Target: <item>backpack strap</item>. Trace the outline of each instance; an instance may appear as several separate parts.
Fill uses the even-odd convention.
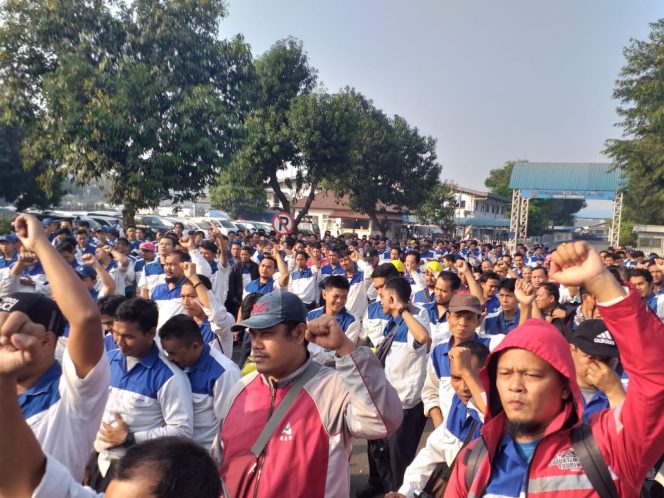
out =
[[[472,483],[478,471],[480,463],[488,452],[486,445],[482,436],[480,436],[475,445],[470,450],[466,452],[465,457],[466,470],[465,473],[465,480],[466,488],[470,491]]]
[[[571,435],[573,447],[581,465],[592,485],[602,498],[619,498],[619,496],[612,478],[607,464],[600,451],[589,424],[584,423],[574,428]]]
[[[264,427],[258,438],[252,447],[251,451],[257,458],[261,455],[272,435],[279,425],[306,383],[313,378],[320,369],[320,365],[313,361],[311,361],[298,378],[293,381],[290,388]]]

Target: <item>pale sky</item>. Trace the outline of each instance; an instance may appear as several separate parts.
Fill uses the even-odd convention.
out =
[[[335,92],[347,85],[355,87],[389,115],[400,114],[423,133],[437,138],[438,161],[443,165],[442,177],[468,187],[484,189],[483,183],[490,169],[501,167],[507,160],[600,162],[608,159],[601,154],[606,139],[620,136],[612,91],[624,59],[622,51],[631,38],[646,39],[650,23],[664,16],[664,2],[660,0],[528,0],[474,1],[334,0],[228,0],[228,17],[221,23],[221,37],[242,33],[256,56],[268,49],[275,41],[292,36],[302,41],[312,66],[318,69],[319,79],[328,91]]]

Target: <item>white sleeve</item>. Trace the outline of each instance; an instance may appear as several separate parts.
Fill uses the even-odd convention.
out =
[[[435,370],[431,357],[429,357],[427,361],[427,371],[423,386],[421,395],[423,403],[425,415],[428,416],[431,409],[435,407],[440,407],[439,400],[439,384],[440,380]]]
[[[102,498],[104,494],[98,494],[90,488],[83,486],[77,482],[66,467],[53,457],[47,454],[46,457],[46,467],[45,472],[38,485],[32,493],[32,498],[50,498],[54,497],[63,498]]]
[[[208,318],[213,333],[218,337],[222,351],[227,357],[231,357],[232,353],[233,343],[232,333],[230,329],[235,321],[223,304],[217,301],[214,296],[210,296],[211,291],[208,291],[210,302],[214,308],[210,309],[203,307],[204,312]]]
[[[189,381],[185,374],[180,372],[174,372],[174,375],[168,380],[164,384],[157,394],[157,397],[160,404],[165,425],[151,430],[135,432],[134,436],[137,443],[166,436],[180,436],[191,438],[193,433],[193,406],[191,386]]]
[[[397,491],[409,498],[413,498],[415,491],[423,489],[438,463],[447,462],[449,466],[461,448],[461,442],[446,430],[445,423],[434,430],[427,439],[426,444],[418,453],[405,472],[402,486]]]
[[[198,249],[189,252],[192,263],[195,263],[197,273],[205,276],[209,279],[211,279],[212,275],[211,267],[207,261],[202,255]]]
[[[214,414],[218,421],[220,421],[223,411],[223,406],[229,393],[235,385],[241,378],[241,372],[237,366],[229,360],[227,365],[225,362],[222,366],[224,367],[225,371],[214,384]]]
[[[346,328],[345,335],[356,345],[360,334],[360,328],[361,322],[357,319],[351,323],[347,329]]]
[[[2,269],[0,272],[0,297],[4,296],[10,293],[17,292],[19,291],[20,283],[20,278],[15,275],[9,275],[8,269]]]

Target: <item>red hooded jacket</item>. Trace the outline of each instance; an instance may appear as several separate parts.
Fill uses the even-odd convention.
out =
[[[621,353],[621,359],[630,380],[626,398],[620,406],[600,413],[591,419],[591,428],[599,448],[610,469],[620,498],[638,498],[646,475],[664,451],[664,326],[658,317],[648,309],[636,292],[632,291],[627,297],[609,306],[599,306],[601,314]],[[583,404],[568,343],[558,330],[542,320],[530,320],[511,332],[489,356],[486,367],[479,376],[488,398],[487,409],[482,435],[488,451],[486,457],[480,464],[470,490],[465,487],[465,452],[459,457],[445,494],[446,498],[467,497],[481,497],[491,479],[492,462],[505,431],[506,418],[495,387],[495,375],[498,354],[509,348],[523,348],[539,356],[568,378],[573,396],[564,406],[563,410],[550,424],[536,448],[528,469],[526,494],[530,497],[585,498],[598,497],[573,451],[570,435],[572,428],[582,422]]]

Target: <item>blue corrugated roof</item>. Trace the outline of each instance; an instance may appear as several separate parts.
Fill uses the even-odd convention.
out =
[[[615,168],[612,163],[554,163],[532,162],[516,162],[513,168],[509,184],[509,188],[516,189],[551,190],[572,191],[602,191],[615,192],[626,186],[626,180],[620,168]]]

